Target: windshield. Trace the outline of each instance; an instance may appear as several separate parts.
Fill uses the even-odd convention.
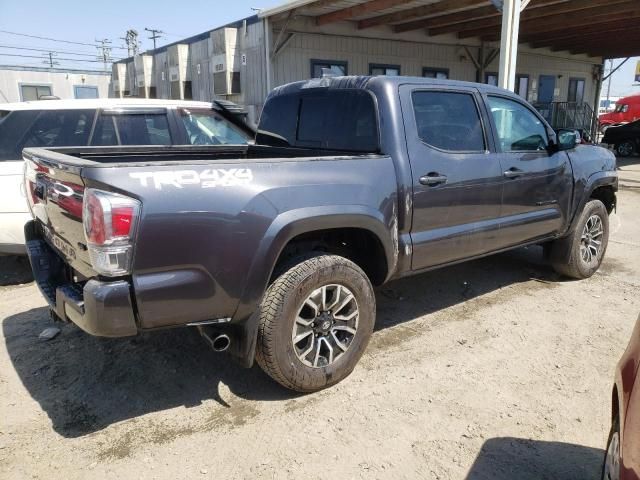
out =
[[[628,105],[626,104],[617,104],[614,111],[616,113],[626,113],[628,110]]]
[[[187,133],[189,144],[194,145],[243,144],[247,144],[249,139],[246,134],[222,117],[213,111],[207,110],[182,109],[181,117]]]

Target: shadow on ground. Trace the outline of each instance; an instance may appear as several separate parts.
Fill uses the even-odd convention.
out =
[[[33,278],[28,258],[25,256],[0,256],[0,286],[4,286],[28,283],[29,282],[33,281]]]
[[[586,447],[578,445],[559,442],[548,442],[506,437],[486,440],[465,480],[596,480],[600,478],[602,465],[605,450]]]
[[[224,383],[235,394],[244,399],[263,401],[292,399],[296,394],[282,388],[255,367],[249,370],[242,369],[223,354],[216,354],[207,347],[194,329],[174,329],[144,334],[132,339],[102,339],[89,336],[72,325],[61,325],[62,333],[50,342],[40,342],[37,337],[44,328],[51,325],[46,308],[38,308],[6,318],[2,324],[9,355],[25,387],[48,415],[56,432],[67,437],[77,437],[99,430],[116,422],[179,406],[193,407],[210,398],[228,407],[218,394],[219,383]],[[384,348],[387,334],[391,334],[388,341],[395,344],[402,340],[394,330],[388,328],[463,302],[507,286],[536,279],[531,288],[553,288],[558,278],[542,261],[542,250],[538,247],[530,247],[390,283],[378,290],[378,322],[371,348]],[[507,300],[510,293],[504,292],[499,301]]]

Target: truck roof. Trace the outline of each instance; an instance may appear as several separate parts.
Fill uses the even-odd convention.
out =
[[[497,93],[515,95],[515,93],[505,89],[486,84],[455,80],[405,76],[329,76],[325,77],[296,82],[274,88],[274,92],[281,93],[288,93],[308,88],[319,88],[323,87],[330,88],[367,88],[374,85],[390,85],[399,86],[405,84],[414,84],[471,87],[479,89],[483,91]]]
[[[0,104],[0,110],[8,111],[25,110],[45,110],[78,109],[112,108],[125,107],[180,107],[203,108],[212,108],[212,103],[195,101],[154,99],[128,98],[121,99],[117,98],[100,98],[96,99],[59,99],[31,101]]]

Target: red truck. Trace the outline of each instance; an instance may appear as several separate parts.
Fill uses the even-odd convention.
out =
[[[600,115],[599,118],[600,128],[603,133],[609,127],[628,123],[640,119],[640,94],[624,97],[617,101],[614,111]]]

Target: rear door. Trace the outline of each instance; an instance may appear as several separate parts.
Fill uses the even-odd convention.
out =
[[[411,232],[413,246],[412,269],[418,270],[474,256],[494,249],[499,222],[503,179],[499,160],[493,151],[493,141],[488,129],[489,120],[477,90],[473,88],[443,86],[405,85],[400,90],[408,150],[413,180],[413,220]]]
[[[486,99],[493,120],[501,167],[505,179],[502,206],[501,232],[500,239],[504,247],[515,245],[558,232],[568,221],[567,217],[573,189],[573,174],[567,153],[563,151],[550,153],[547,126],[536,111],[531,107],[517,98],[497,95],[488,95]]]

